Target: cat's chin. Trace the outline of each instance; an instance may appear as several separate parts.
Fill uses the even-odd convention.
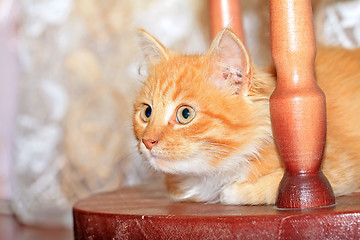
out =
[[[160,171],[167,172],[160,166],[165,165],[166,161],[166,160],[158,158],[159,157],[150,156],[148,159],[148,160],[153,168],[157,171]]]
[[[175,164],[171,161],[163,158],[152,156],[151,155],[148,159],[148,162],[149,160],[151,166],[157,171],[163,172],[165,173],[178,174],[179,172],[174,165],[176,165],[176,162]]]

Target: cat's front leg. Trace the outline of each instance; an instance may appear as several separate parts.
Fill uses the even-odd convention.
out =
[[[282,169],[279,169],[271,173],[261,177],[255,182],[235,182],[227,186],[222,190],[220,198],[220,202],[226,204],[256,205],[261,204],[274,204],[276,200],[278,187],[284,173]]]

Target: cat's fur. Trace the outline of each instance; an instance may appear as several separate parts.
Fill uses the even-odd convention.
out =
[[[141,33],[142,44],[149,68],[149,75],[142,88],[136,102],[133,121],[135,134],[139,143],[140,151],[155,169],[162,171],[165,175],[167,189],[174,199],[184,201],[218,202],[229,204],[274,204],[279,183],[283,175],[283,168],[274,143],[271,128],[269,108],[269,98],[275,87],[275,76],[258,70],[252,64],[248,53],[239,39],[229,30],[225,30],[216,37],[207,54],[196,56],[182,55],[168,50],[145,31]],[[327,96],[327,140],[322,169],[329,180],[337,196],[360,190],[360,50],[350,50],[319,47],[316,60],[316,80]],[[186,124],[179,124],[176,113],[178,108],[183,105],[192,107],[196,111],[194,119]],[[144,109],[144,104],[151,106],[152,110],[148,122],[143,121],[140,114]]]

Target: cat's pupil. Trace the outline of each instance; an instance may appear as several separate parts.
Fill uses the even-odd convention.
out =
[[[185,108],[182,112],[182,116],[186,119],[190,116],[190,112],[188,108]]]
[[[152,110],[150,106],[148,106],[145,111],[145,115],[148,119],[151,115]]]

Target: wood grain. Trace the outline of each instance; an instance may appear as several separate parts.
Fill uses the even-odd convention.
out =
[[[320,168],[326,139],[326,108],[325,95],[315,82],[314,69],[314,63],[316,51],[315,41],[312,18],[311,2],[306,0],[270,0],[271,29],[271,40],[272,54],[277,73],[277,86],[270,99],[270,110],[275,142],[285,167],[286,172],[280,185],[277,206],[281,208],[304,208],[328,206],[336,202],[330,184],[322,173]]]

